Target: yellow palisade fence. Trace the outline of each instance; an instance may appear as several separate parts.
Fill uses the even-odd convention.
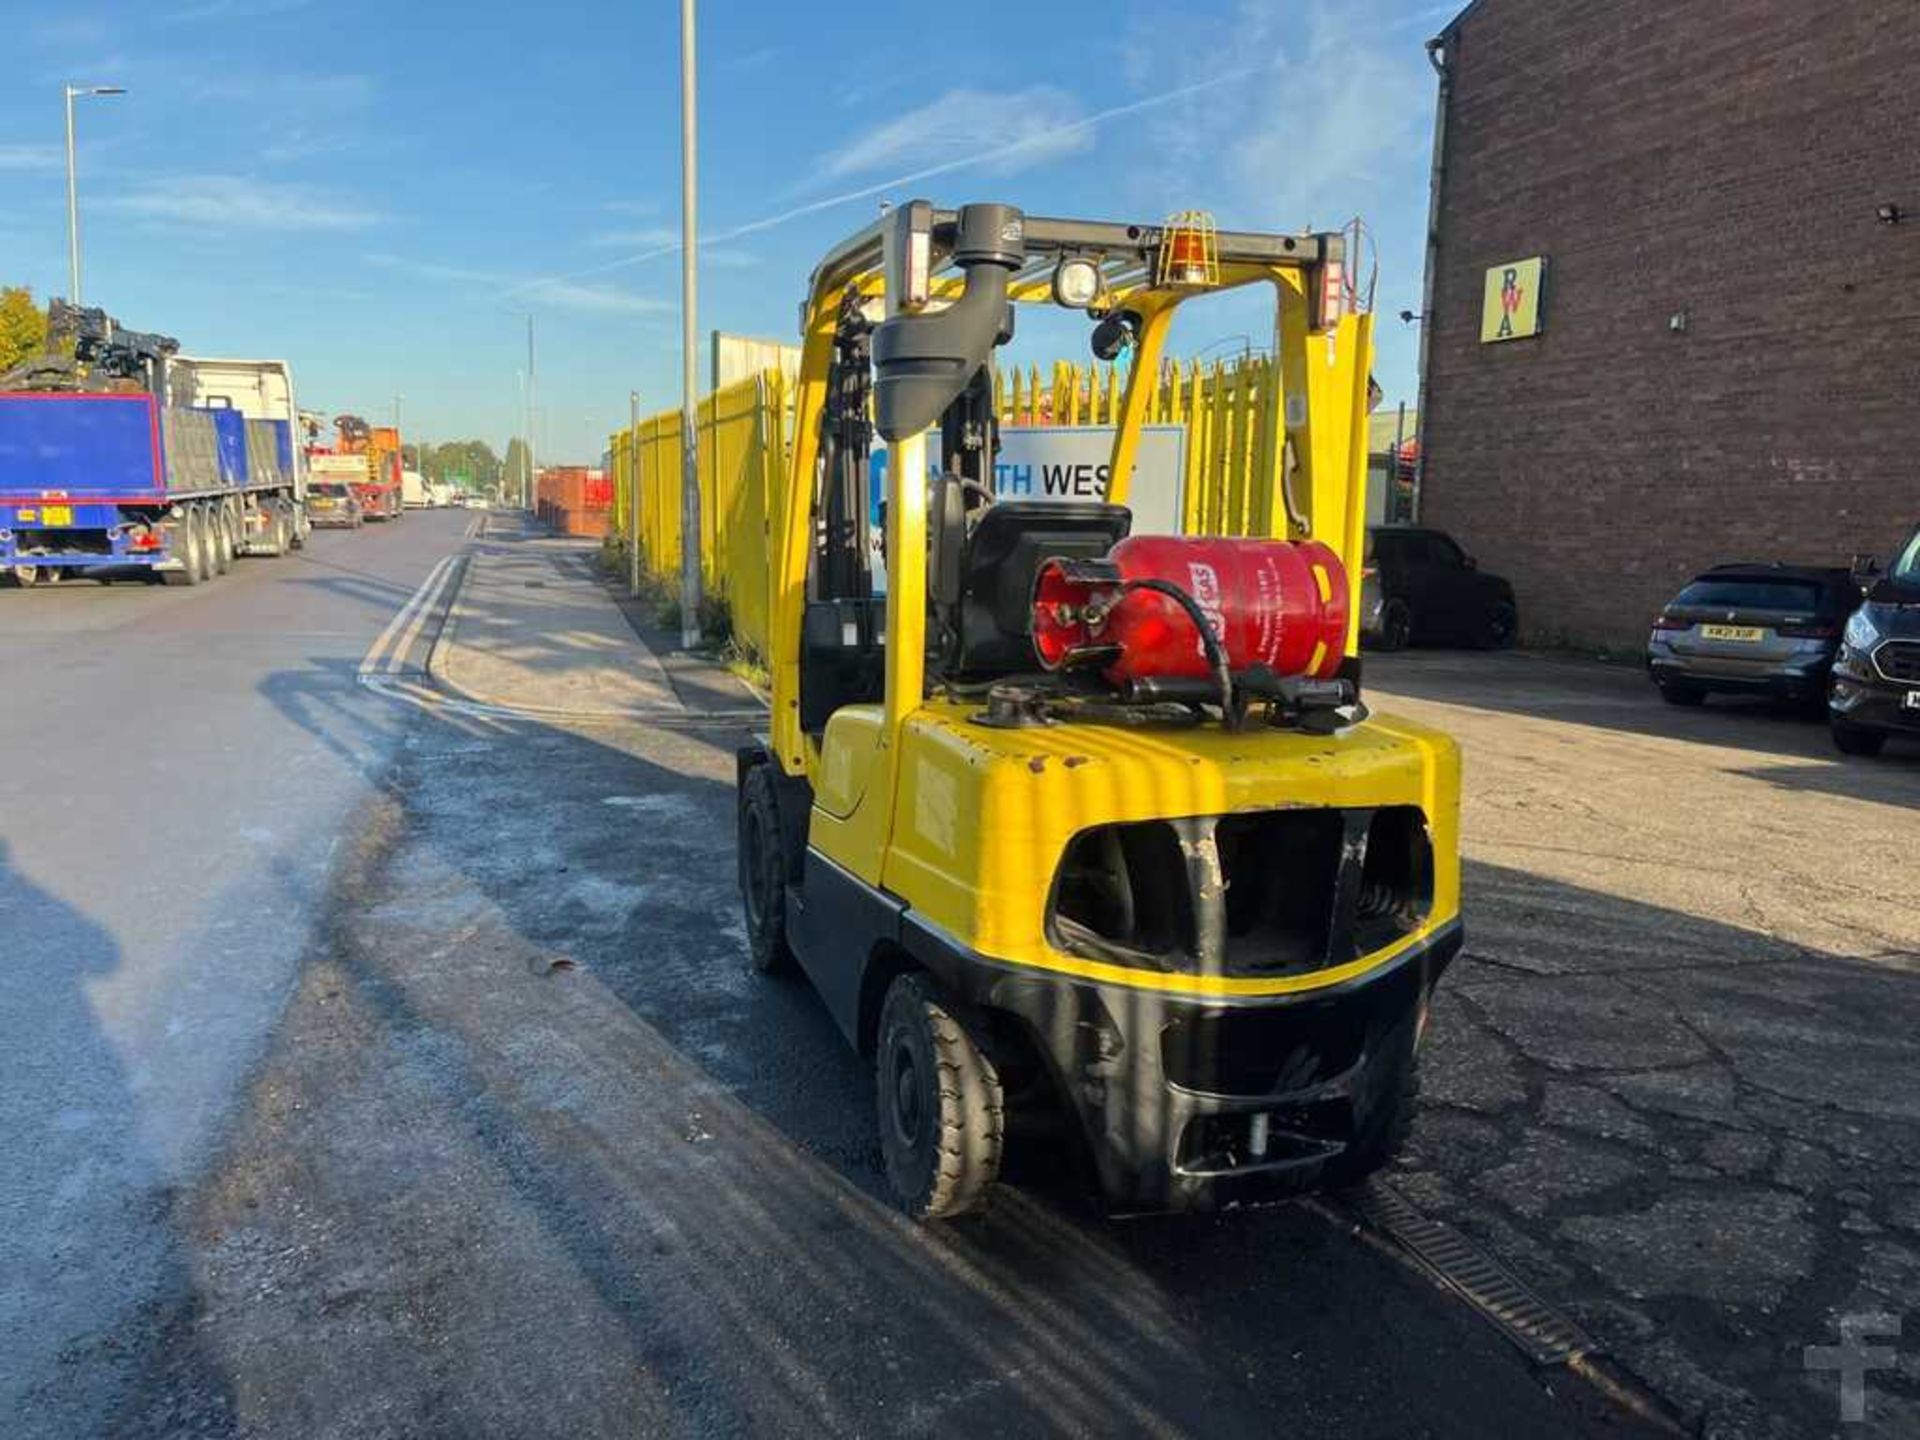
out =
[[[704,589],[728,606],[735,635],[744,648],[762,654],[768,614],[768,524],[770,497],[776,496],[785,459],[790,407],[785,378],[779,370],[770,370],[705,396],[699,404],[697,461],[701,502],[701,552]],[[677,583],[681,562],[682,416],[674,409],[645,418],[636,430],[622,429],[609,438],[614,464],[614,531],[623,545],[631,533],[636,474],[643,563],[651,575]]]
[[[729,606],[734,636],[747,651],[765,654],[770,523],[791,439],[791,398],[782,373],[771,370],[715,392],[700,401],[698,463],[701,498],[701,554],[705,587]],[[1181,424],[1187,427],[1184,530],[1190,534],[1240,535],[1266,533],[1282,506],[1266,489],[1275,437],[1277,366],[1268,358],[1254,357],[1235,361],[1167,363],[1149,400],[1146,424]],[[674,409],[643,419],[636,432],[624,428],[609,437],[614,464],[614,529],[622,544],[629,535],[637,474],[642,559],[651,575],[676,583],[681,559],[681,415]],[[996,405],[1003,425],[1107,425],[1117,422],[1126,376],[1115,367],[1059,363],[1044,380],[1038,367],[1001,369]]]

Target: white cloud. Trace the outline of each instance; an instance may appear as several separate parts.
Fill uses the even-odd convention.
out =
[[[218,19],[227,20],[255,20],[302,10],[313,4],[315,0],[199,0],[199,3],[190,4],[166,14],[163,18],[172,23],[192,23]]]
[[[562,309],[599,313],[654,314],[677,308],[669,302],[637,295],[611,286],[549,278],[532,282],[519,292],[532,302]]]
[[[665,246],[677,247],[680,239],[679,229],[667,226],[650,226],[638,228],[595,232],[590,236],[589,243],[600,248],[632,246],[646,248]]]
[[[673,303],[603,284],[583,283],[556,277],[527,280],[498,272],[431,261],[418,261],[386,253],[368,253],[362,258],[371,265],[433,281],[495,289],[510,287],[517,297],[552,308],[593,313],[631,314],[654,314],[676,309]]]
[[[231,71],[202,77],[188,89],[190,97],[197,102],[220,101],[266,102],[275,110],[306,115],[338,117],[343,111],[364,111],[375,99],[375,86],[371,75],[354,72],[294,74]]]
[[[292,231],[346,231],[364,229],[380,222],[381,215],[356,203],[305,184],[261,181],[235,175],[206,174],[175,177],[145,182],[130,194],[103,200],[102,204],[143,219],[166,224],[194,226],[209,230]]]
[[[650,226],[638,228],[595,232],[589,238],[589,244],[595,248],[678,251],[680,247],[679,229],[665,226]],[[719,269],[747,269],[756,267],[760,262],[758,257],[743,251],[717,247],[710,242],[701,242],[700,261],[703,266]]]
[[[49,48],[96,44],[107,38],[110,31],[106,22],[97,18],[85,17],[63,17],[35,23],[31,28],[32,39],[38,44]]]
[[[968,89],[952,90],[926,105],[885,122],[826,156],[817,169],[822,178],[834,179],[886,169],[911,168],[959,155],[969,155],[987,173],[1010,173],[1079,153],[1090,147],[1094,139],[1079,100],[1053,86],[1037,85],[1016,91],[992,92]]]
[[[52,145],[10,144],[0,143],[0,171],[49,170],[60,167],[63,161],[61,148]]]
[[[1374,5],[1358,13],[1290,0],[1241,0],[1233,19],[1238,51],[1255,67],[1223,93],[1192,97],[1162,111],[1149,126],[1133,176],[1137,202],[1164,208],[1195,204],[1218,210],[1224,223],[1293,229],[1309,224],[1328,227],[1409,199],[1397,192],[1410,161],[1423,161],[1429,142],[1434,79],[1407,24],[1389,25]],[[1128,72],[1140,78],[1204,73],[1203,56],[1169,56],[1159,33],[1142,29],[1127,47]]]

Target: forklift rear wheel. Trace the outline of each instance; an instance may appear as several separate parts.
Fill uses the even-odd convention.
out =
[[[1420,1086],[1417,1051],[1408,1051],[1388,1089],[1346,1150],[1328,1163],[1325,1179],[1329,1189],[1340,1190],[1355,1187],[1394,1160],[1410,1135],[1418,1105]]]
[[[906,1212],[922,1220],[956,1217],[979,1207],[999,1174],[1004,1134],[1004,1102],[998,1071],[955,1015],[940,1001],[924,976],[906,973],[892,981],[881,1014],[876,1061],[877,1103],[882,1150],[889,1182]]]
[[[750,959],[755,968],[764,973],[783,973],[792,969],[793,958],[785,932],[786,870],[774,783],[767,765],[760,765],[749,771],[744,784],[739,811],[738,864]]]

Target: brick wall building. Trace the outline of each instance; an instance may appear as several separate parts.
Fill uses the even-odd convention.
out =
[[[1486,567],[1511,576],[1531,637],[1637,644],[1649,618],[1695,568],[1732,559],[1846,563],[1855,551],[1884,556],[1920,515],[1920,103],[1920,0],[1476,0],[1443,34],[1442,174],[1434,220],[1422,520],[1451,529]],[[1481,343],[1483,289],[1488,268],[1531,255],[1547,257],[1543,333],[1531,339]],[[1885,204],[1906,212],[1896,224],[1880,218]]]

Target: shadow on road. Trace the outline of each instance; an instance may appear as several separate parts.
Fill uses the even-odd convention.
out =
[[[120,949],[106,930],[25,876],[0,837],[0,936],[7,937],[0,975],[0,1131],[7,1153],[0,1174],[0,1412],[8,1437],[67,1437],[110,1433],[122,1397],[149,1364],[163,1364],[192,1380],[178,1392],[192,1398],[169,1415],[183,1432],[221,1426],[229,1404],[222,1371],[206,1365],[193,1333],[186,1253],[174,1230],[174,1196],[146,1155],[140,1131],[140,1102],[114,1044],[102,1029],[88,987],[110,982],[122,966]]]
[[[199,1343],[214,1357],[246,1433],[915,1434],[1268,1436],[1310,1417],[1316,1431],[1386,1435],[1483,1435],[1492,1416],[1514,1433],[1621,1433],[1577,1385],[1543,1389],[1478,1319],[1302,1210],[1119,1225],[1099,1220],[1059,1178],[1006,1192],[988,1215],[967,1225],[915,1228],[882,1203],[870,1079],[805,986],[752,975],[744,959],[733,880],[732,731],[580,731],[445,709],[368,708],[335,669],[276,674],[262,690],[286,715],[347,757],[379,752],[355,727],[404,725],[378,815],[341,864],[317,945],[220,1158],[189,1209]],[[158,1384],[126,1433],[160,1433],[178,1395]]]

